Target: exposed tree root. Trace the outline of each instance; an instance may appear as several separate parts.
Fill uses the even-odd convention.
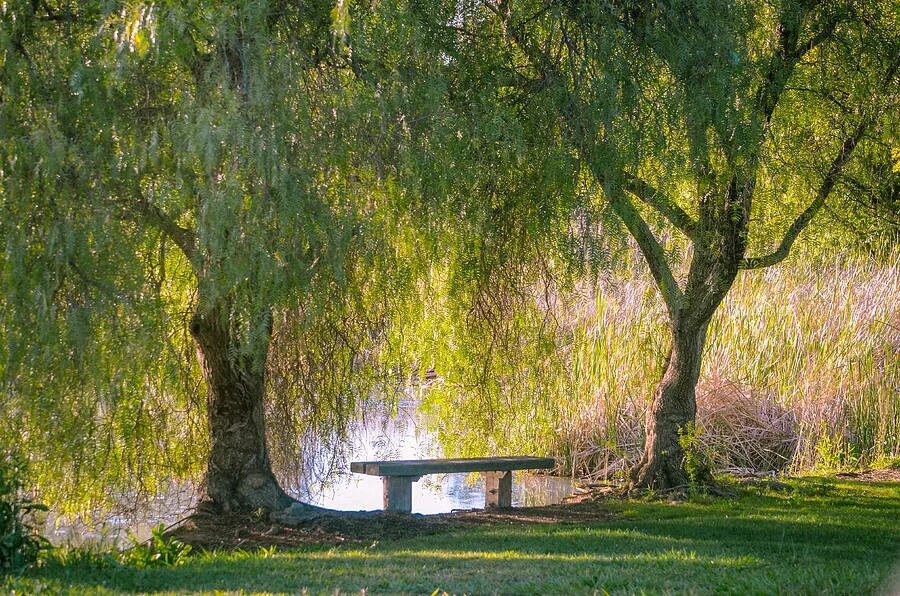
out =
[[[307,519],[291,518],[292,523],[283,523],[270,517],[244,514],[224,514],[199,508],[177,526],[166,533],[198,548],[251,548],[263,546],[291,547],[306,544],[344,544],[348,543],[369,544],[376,540],[416,537],[478,525],[545,524],[569,524],[581,526],[609,521],[617,514],[600,501],[586,500],[581,502],[539,507],[527,507],[498,510],[468,510],[432,515],[402,514],[379,511],[336,511],[311,507],[316,514]]]
[[[651,491],[659,495],[687,497],[693,494],[700,493],[715,496],[725,496],[732,497],[737,495],[732,491],[720,485],[708,468],[698,469],[690,477],[680,462],[676,466],[674,458],[650,460],[645,456],[632,470],[630,475],[631,479],[626,488],[629,495],[644,494]]]

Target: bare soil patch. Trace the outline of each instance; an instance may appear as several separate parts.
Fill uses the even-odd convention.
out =
[[[900,482],[900,468],[888,468],[886,469],[875,469],[858,472],[846,472],[836,474],[836,477],[842,480],[849,480],[865,482]]]
[[[284,548],[303,545],[365,544],[378,540],[405,538],[449,531],[475,525],[489,524],[494,526],[543,523],[584,525],[600,523],[612,519],[615,515],[599,502],[586,501],[559,505],[493,510],[467,510],[435,515],[401,514],[382,512],[339,512],[323,514],[294,527],[247,515],[220,514],[199,510],[167,534],[197,548],[210,549],[250,549],[273,546]]]
[[[288,525],[272,521],[267,518],[243,514],[220,514],[201,508],[167,534],[195,547],[205,549],[251,549],[274,546],[284,548],[306,545],[370,544],[374,541],[406,538],[452,531],[476,525],[561,524],[588,525],[602,523],[616,517],[606,503],[627,498],[627,492],[621,488],[600,484],[583,486],[562,504],[549,506],[486,510],[475,509],[432,515],[390,513],[381,511],[361,512],[327,512],[295,525]],[[900,482],[900,468],[838,473],[836,479],[866,482]],[[777,490],[792,490],[790,485],[770,477],[754,476],[734,476],[738,484]]]

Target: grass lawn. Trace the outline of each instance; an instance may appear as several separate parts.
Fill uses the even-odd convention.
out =
[[[201,592],[216,593],[361,593],[433,593],[436,589],[453,594],[510,593],[732,593],[839,594],[900,593],[900,483],[839,481],[831,479],[809,478],[790,481],[788,490],[744,489],[739,499],[698,499],[687,502],[611,501],[600,506],[614,515],[589,523],[477,524],[420,536],[338,546],[314,545],[278,550],[199,552],[177,567],[140,569],[117,564],[105,567],[90,564],[90,560],[65,562],[53,558],[21,577],[0,580],[0,592],[35,593]]]

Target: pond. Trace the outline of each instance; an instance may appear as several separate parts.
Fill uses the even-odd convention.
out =
[[[396,412],[370,412],[368,416],[353,426],[346,456],[347,461],[357,461],[434,458],[443,455],[433,433],[427,430],[418,414],[415,401],[400,402]],[[412,512],[424,514],[440,513],[460,509],[482,508],[484,504],[484,481],[481,474],[462,474],[425,475],[412,487]],[[306,501],[316,505],[341,510],[376,510],[382,508],[382,481],[380,477],[344,472],[322,481],[309,483],[301,496]],[[514,476],[512,501],[514,506],[538,506],[558,503],[573,492],[573,483],[571,478],[521,473]]]
[[[370,411],[351,426],[345,452],[340,455],[345,462],[360,460],[414,459],[441,457],[442,453],[434,434],[428,431],[417,412],[416,402],[402,401],[395,410],[380,408]],[[142,512],[113,515],[89,523],[58,520],[51,512],[47,519],[44,532],[52,542],[78,545],[93,543],[128,545],[132,536],[139,540],[149,538],[152,528],[159,524],[172,525],[188,515],[195,503],[195,492],[191,487],[173,486],[170,490],[156,498]],[[332,509],[351,511],[382,509],[382,482],[380,477],[350,473],[348,464],[345,470],[339,470],[323,478],[310,477],[303,485],[290,490],[291,495],[305,502]],[[441,513],[459,509],[483,508],[484,504],[484,488],[482,476],[478,474],[426,475],[412,486],[412,512],[423,514]],[[558,503],[573,492],[572,479],[545,475],[515,474],[512,499],[514,506],[538,506]],[[326,467],[322,462],[312,462],[311,469]]]

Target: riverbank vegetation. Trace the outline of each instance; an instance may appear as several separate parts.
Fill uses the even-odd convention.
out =
[[[790,473],[843,470],[887,463],[900,456],[900,262],[896,255],[882,260],[861,256],[818,257],[790,262],[761,273],[742,273],[712,322],[699,384],[696,447],[714,470]],[[643,416],[665,362],[668,347],[661,334],[663,306],[645,269],[634,267],[580,286],[568,295],[552,293],[546,306],[536,303],[534,320],[515,320],[516,333],[528,340],[492,346],[492,354],[448,349],[442,364],[452,375],[422,393],[424,406],[446,449],[458,455],[479,455],[500,450],[557,454],[563,472],[598,480],[619,480],[640,455],[643,443]],[[499,380],[478,392],[463,382],[475,376],[489,357]],[[444,345],[461,340],[448,333]]]

